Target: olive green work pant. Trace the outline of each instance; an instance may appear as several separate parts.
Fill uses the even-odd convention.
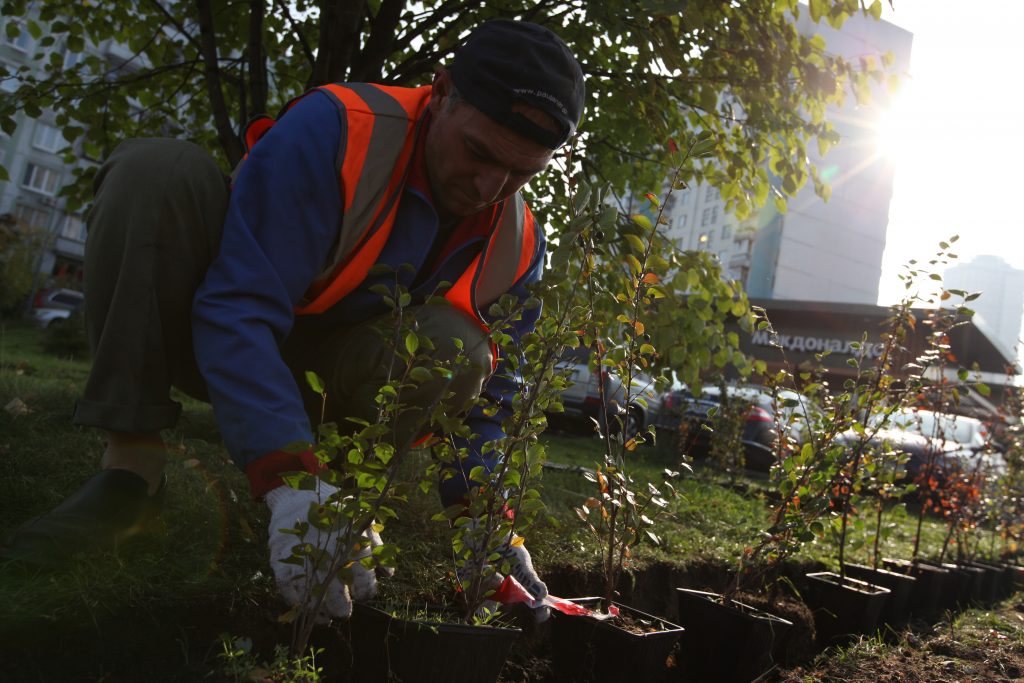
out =
[[[129,139],[118,146],[98,171],[94,183],[95,202],[87,218],[88,229],[85,253],[85,318],[94,361],[83,394],[76,406],[73,422],[120,432],[152,432],[175,425],[182,406],[169,397],[172,385],[195,398],[208,402],[207,390],[194,358],[191,330],[191,309],[194,296],[218,250],[229,197],[229,181],[206,151],[186,141],[155,139]],[[314,328],[306,316],[297,316],[294,328],[280,351],[292,371],[314,428],[320,421],[323,400],[306,385],[305,372],[311,369],[324,378],[327,397],[325,418],[344,428],[346,415],[373,421],[377,411],[373,400],[387,373],[388,354],[371,322],[325,332]],[[423,306],[414,310],[419,331],[435,342],[434,358],[450,361],[464,352],[470,361],[450,384],[436,379],[403,394],[403,402],[412,407],[426,407],[445,391],[444,406],[454,412],[464,411],[478,396],[491,367],[491,350],[480,327],[465,314],[447,306]],[[415,408],[404,414],[395,436],[396,444],[409,436],[408,429],[427,433]],[[452,338],[461,338],[465,352],[458,349]],[[267,444],[268,452],[284,444]]]

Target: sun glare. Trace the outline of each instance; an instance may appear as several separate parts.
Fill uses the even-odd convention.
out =
[[[879,155],[889,159],[897,165],[913,157],[919,151],[920,131],[917,127],[920,123],[912,112],[907,97],[903,96],[893,100],[890,105],[881,111],[875,129],[875,142]]]

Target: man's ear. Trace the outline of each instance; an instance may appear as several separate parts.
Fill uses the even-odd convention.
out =
[[[438,115],[443,108],[453,88],[453,84],[450,72],[445,68],[438,68],[435,72],[432,86],[433,86],[429,107],[433,115]]]

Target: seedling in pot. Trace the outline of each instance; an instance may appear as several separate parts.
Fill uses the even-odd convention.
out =
[[[304,591],[294,608],[281,618],[293,623],[292,653],[303,653],[315,623],[325,620],[323,606],[330,585],[336,580],[344,583],[347,590],[357,578],[362,581],[372,572],[387,571],[395,565],[398,547],[379,540],[387,520],[395,517],[394,503],[403,500],[408,482],[398,481],[400,466],[423,433],[431,429],[455,430],[461,418],[448,416],[456,412],[446,405],[447,389],[466,360],[462,355],[445,361],[432,356],[433,342],[417,330],[409,306],[411,298],[395,279],[392,286],[379,285],[375,290],[392,309],[392,316],[381,324],[381,343],[385,349],[386,376],[375,397],[376,413],[372,420],[348,416],[343,425],[328,421],[319,426],[317,444],[295,444],[294,451],[311,448],[324,467],[319,473],[295,472],[281,476],[290,487],[318,492],[316,503],[310,506],[307,518],[288,531],[300,539],[282,562],[300,567],[306,577]],[[412,412],[404,399],[407,392],[428,382],[441,384],[432,401]],[[328,392],[321,378],[311,372],[306,375],[311,388],[326,401]],[[302,541],[311,527],[320,530],[315,542]],[[435,296],[425,306],[447,304]]]
[[[591,349],[593,369],[615,374],[621,382],[623,396],[610,397],[602,383],[599,409],[603,418],[595,423],[603,453],[590,477],[597,490],[575,512],[602,544],[603,608],[611,607],[622,574],[640,543],[661,543],[656,527],[659,517],[670,513],[677,471],[666,468],[662,482],[636,482],[629,470],[638,447],[655,439],[654,426],[634,433],[628,429],[630,411],[636,404],[645,408],[668,382],[669,369],[698,391],[701,371],[712,364],[719,368],[733,362],[744,374],[750,372],[750,361],[738,351],[738,335],[725,333],[725,322],[737,318],[748,330],[753,322],[746,297],[737,283],[724,280],[719,262],[703,252],[677,253],[661,232],[666,223],[665,206],[654,193],[645,195],[650,209],[621,220],[599,201],[577,211],[594,219],[584,223],[575,243],[587,268],[582,274],[584,303],[589,315],[580,330],[581,343]],[[689,158],[707,153],[716,144],[709,134],[700,134],[682,152],[670,145],[670,157],[674,170],[668,184],[668,194],[686,187],[681,178]],[[637,379],[643,376],[654,376],[653,387]]]

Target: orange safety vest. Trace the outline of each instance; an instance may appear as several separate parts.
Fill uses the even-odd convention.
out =
[[[348,127],[340,173],[344,212],[339,239],[330,260],[294,311],[299,315],[318,314],[328,310],[362,283],[380,254],[391,232],[433,87],[406,88],[367,84],[330,84],[316,88],[331,97],[343,112]],[[490,331],[479,311],[509,290],[529,269],[536,246],[535,220],[519,192],[513,196],[466,219],[456,229],[487,226],[488,237],[482,250],[444,296],[451,304],[477,321],[486,334]],[[268,116],[252,120],[245,132],[246,149],[250,150],[275,123]],[[493,363],[497,364],[497,351],[491,342]],[[285,111],[296,102],[298,98],[287,105]]]

